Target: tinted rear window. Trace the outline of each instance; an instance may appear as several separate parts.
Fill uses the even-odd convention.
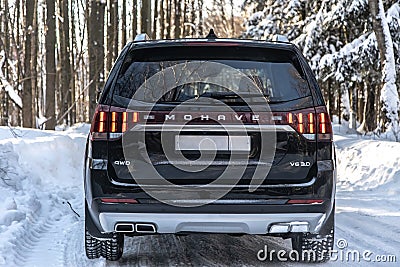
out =
[[[295,56],[291,52],[272,49],[225,47],[189,47],[175,47],[167,49],[144,49],[132,51],[125,61],[117,78],[114,90],[113,99],[116,105],[127,106],[131,99],[147,102],[159,102],[178,103],[202,96],[217,98],[221,101],[235,105],[243,100],[235,94],[250,94],[249,86],[253,87],[270,102],[280,102],[293,100],[305,97],[310,95],[310,90]],[[145,93],[136,93],[140,87]]]

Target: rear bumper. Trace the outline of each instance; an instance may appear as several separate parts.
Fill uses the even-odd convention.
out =
[[[113,232],[116,224],[121,222],[154,224],[157,233],[165,234],[194,232],[203,233],[226,233],[249,234],[269,234],[299,232],[305,232],[318,233],[326,218],[326,214],[322,213],[287,213],[265,214],[192,214],[170,213],[100,213],[99,218],[100,224],[105,232]]]

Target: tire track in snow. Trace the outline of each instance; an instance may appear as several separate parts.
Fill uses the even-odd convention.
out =
[[[344,239],[348,236],[352,238],[346,241],[353,247],[356,245],[360,250],[370,250],[375,253],[396,255],[398,252],[398,248],[400,244],[394,233],[399,231],[399,229],[395,230],[396,228],[394,224],[387,228],[382,227],[381,221],[377,221],[375,217],[355,212],[350,213],[338,213],[339,218],[337,228],[341,229],[345,234]]]
[[[46,261],[46,258],[41,258],[38,254],[40,255],[43,250],[43,245],[47,240],[46,235],[54,226],[55,221],[51,218],[41,218],[39,213],[35,213],[31,216],[27,216],[27,220],[20,231],[15,237],[16,238],[10,242],[15,245],[12,252],[15,266],[23,266],[27,265],[32,266],[41,266],[42,263]],[[48,236],[49,240],[54,239],[50,236]]]

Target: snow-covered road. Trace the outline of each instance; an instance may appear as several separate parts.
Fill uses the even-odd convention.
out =
[[[257,260],[257,252],[267,246],[269,251],[290,250],[290,241],[277,238],[250,236],[235,237],[223,235],[156,236],[125,238],[125,254],[119,262],[108,262],[103,259],[88,260],[84,254],[83,237],[83,221],[82,160],[85,140],[88,125],[79,125],[65,132],[46,132],[35,130],[16,129],[13,134],[8,128],[0,126],[0,265],[11,266],[165,266],[173,265],[190,266],[254,266],[267,265],[302,266],[293,262],[281,262],[275,255],[271,263]],[[370,140],[356,135],[343,134],[347,130],[335,125],[338,160],[338,186],[336,210],[336,241],[340,241],[336,247],[338,259],[323,265],[366,265],[367,261],[361,258],[359,262],[347,261],[340,256],[352,255],[356,252],[371,260],[369,266],[376,266],[378,262],[371,262],[379,256],[395,256],[398,263],[380,263],[381,266],[400,266],[400,167],[400,143]]]

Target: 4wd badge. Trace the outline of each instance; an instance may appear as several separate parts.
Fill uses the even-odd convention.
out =
[[[114,164],[120,166],[128,166],[132,163],[131,162],[126,160],[124,161],[114,161]]]

